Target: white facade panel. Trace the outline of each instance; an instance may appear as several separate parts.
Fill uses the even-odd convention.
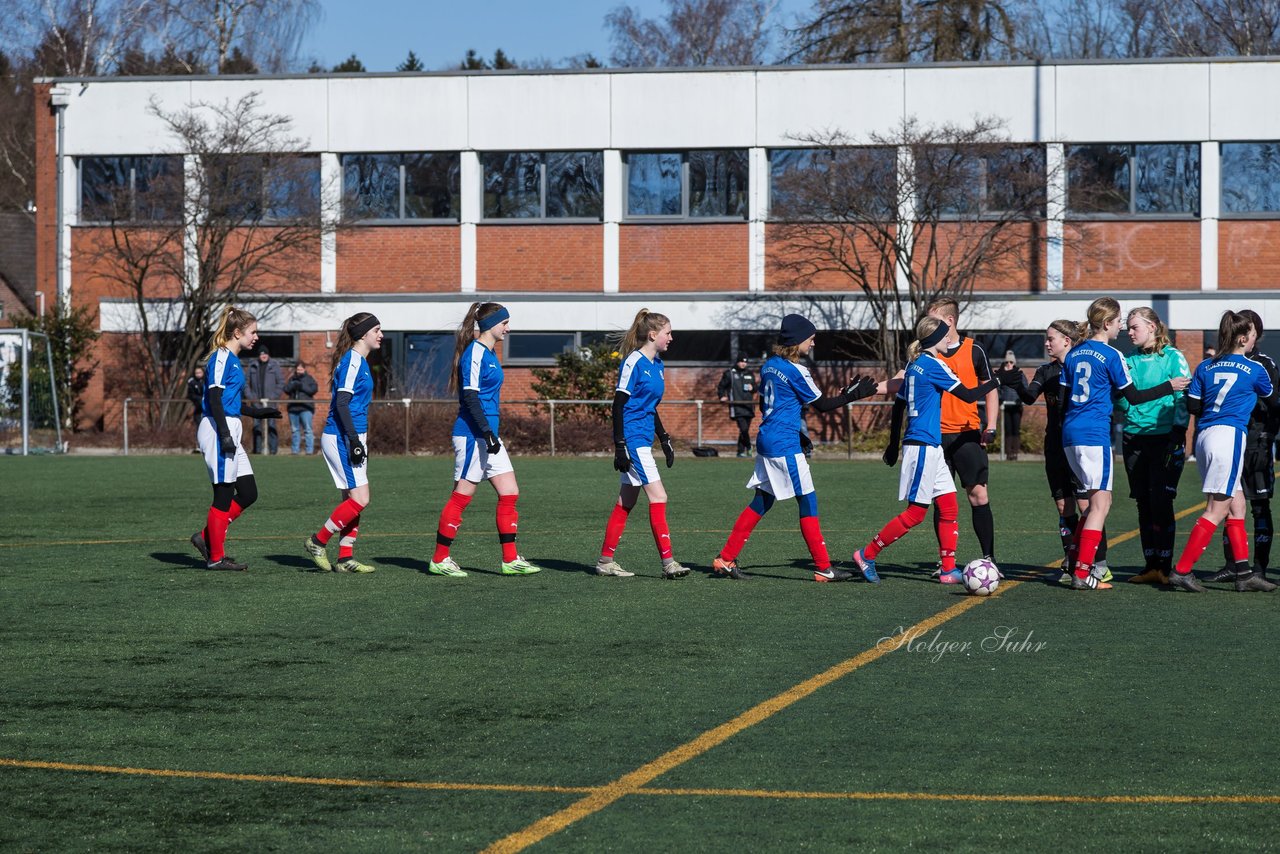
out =
[[[1057,65],[1056,125],[1057,139],[1070,142],[1198,142],[1209,137],[1209,63],[1155,63],[1138,65]]]
[[[760,72],[757,77],[758,125],[754,145],[765,147],[786,147],[799,145],[795,138],[820,135],[827,131],[840,131],[858,143],[867,142],[872,134],[888,134],[902,121],[904,69],[874,69],[802,70],[783,72]]]
[[[193,103],[207,103],[214,106],[234,105],[243,97],[256,93],[261,114],[287,116],[292,120],[286,136],[300,140],[306,149],[312,151],[328,151],[328,80],[324,78],[305,79],[252,79],[198,80],[191,83],[191,99]]]
[[[1280,64],[1255,62],[1245,63],[1223,63],[1209,65],[1212,98],[1210,105],[1211,126],[1209,140],[1280,141],[1280,111],[1264,106],[1280,89]]]
[[[361,153],[415,151],[457,151],[470,147],[467,134],[467,77],[385,77],[366,79],[356,77],[329,79],[329,137],[332,150],[341,153]]]
[[[1005,124],[1004,132],[1014,141],[1035,142],[1053,138],[1054,86],[1055,68],[1051,66],[923,67],[905,69],[905,117],[913,117],[925,124],[935,126],[949,123],[964,127],[972,126],[976,118],[995,117]]]
[[[576,75],[482,76],[468,78],[470,147],[480,150],[599,150],[610,147],[610,75]]]
[[[164,122],[147,111],[149,101],[154,95],[165,112],[176,111],[189,103],[192,83],[188,81],[161,82],[155,81],[122,83],[93,81],[85,83],[64,83],[61,87],[71,92],[70,103],[66,108],[65,153],[71,155],[124,155],[176,150],[177,144]]]
[[[658,74],[612,74],[612,110],[611,147],[622,149],[751,147],[755,136],[755,72],[707,72],[695,74],[668,73]]]

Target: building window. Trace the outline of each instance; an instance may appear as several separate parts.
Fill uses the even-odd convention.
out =
[[[182,158],[178,156],[124,156],[120,157],[88,157],[80,159],[80,221],[92,223],[121,222],[175,222],[181,220],[183,171]]]
[[[320,161],[318,155],[211,155],[206,160],[206,194],[207,214],[211,219],[234,223],[267,221],[286,222],[318,218],[320,210]]]
[[[850,147],[846,148],[816,148],[776,149],[770,151],[770,196],[769,215],[772,220],[825,222],[863,219],[872,221],[896,218],[897,194],[896,153],[891,147]]]
[[[746,150],[697,150],[685,152],[648,152],[628,154],[626,160],[627,216],[636,218],[649,217],[713,218],[743,220],[748,216],[748,156]]]
[[[603,157],[601,152],[489,152],[482,155],[484,219],[570,219],[600,221],[603,214]]]
[[[1249,143],[1225,143],[1221,144],[1222,212],[1226,214],[1259,214],[1280,212],[1280,142],[1253,142]]]
[[[1038,146],[983,145],[964,148],[941,146],[924,147],[916,152],[917,207],[925,219],[956,219],[970,217],[1043,217],[1045,194],[1045,162],[1043,149]]]
[[[460,155],[456,152],[420,152],[385,154],[355,154],[343,156],[344,218],[350,221],[371,220],[377,221],[426,220],[458,221],[460,213]]]
[[[1198,215],[1200,202],[1200,169],[1199,144],[1143,144],[1142,145],[1112,144],[1077,145],[1068,147],[1068,213],[1081,215]]]
[[[561,353],[571,352],[579,346],[577,332],[520,332],[508,334],[504,343],[504,356],[509,360],[520,360],[550,363]]]

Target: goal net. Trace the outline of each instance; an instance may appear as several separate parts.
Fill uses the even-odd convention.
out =
[[[7,454],[51,453],[63,449],[59,409],[55,386],[52,355],[48,337],[41,333],[18,329],[0,329],[0,447]]]

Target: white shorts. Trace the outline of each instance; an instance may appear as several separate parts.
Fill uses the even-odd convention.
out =
[[[628,451],[632,466],[620,476],[620,485],[642,486],[662,481],[654,459],[652,446],[628,446]]]
[[[361,466],[353,467],[350,463],[348,454],[349,446],[345,436],[324,432],[321,437],[321,453],[337,488],[341,490],[348,490],[367,485],[368,481],[367,471],[368,467],[368,458]],[[358,434],[359,442],[367,448],[367,434]]]
[[[1211,426],[1199,432],[1194,443],[1195,457],[1202,476],[1202,492],[1209,494],[1230,496],[1243,491],[1241,482],[1246,434],[1230,425],[1221,424]]]
[[[197,433],[198,445],[202,453],[212,483],[235,483],[237,478],[253,474],[249,458],[241,443],[243,426],[240,417],[229,417],[227,421],[231,436],[236,446],[236,452],[231,456],[224,456],[220,454],[218,434],[210,417],[204,417],[200,422]]]
[[[906,444],[902,448],[899,490],[899,499],[918,504],[930,505],[937,496],[956,492],[955,483],[940,446]]]
[[[1098,490],[1112,491],[1114,471],[1112,448],[1108,446],[1067,446],[1064,451],[1071,469],[1082,492]]]
[[[786,499],[811,494],[815,490],[808,462],[802,452],[792,456],[778,457],[757,457],[753,474],[746,485],[746,489],[759,489],[771,494],[777,499]]]
[[[465,480],[476,483],[514,470],[506,447],[503,443],[496,454],[489,455],[485,441],[469,436],[453,436],[452,440],[455,453],[454,481]]]

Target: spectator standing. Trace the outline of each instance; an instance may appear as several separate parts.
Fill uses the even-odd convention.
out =
[[[1020,450],[1020,431],[1023,412],[1023,404],[1016,388],[1002,386],[999,391],[1003,417],[1004,447],[1007,460],[1017,460]],[[1007,372],[1017,369],[1016,355],[1011,350],[1006,352],[1002,366],[1002,371]]]
[[[287,407],[291,428],[291,454],[296,455],[300,452],[301,440],[305,434],[307,455],[312,455],[314,451],[313,419],[314,415],[314,397],[318,390],[316,380],[308,374],[305,362],[299,361],[295,367],[294,373],[284,385],[284,394],[290,401]]]
[[[746,356],[739,354],[733,366],[726,370],[719,381],[717,392],[720,401],[729,403],[729,418],[737,424],[739,432],[737,440],[737,457],[748,457],[751,453],[750,424],[754,417],[755,401],[758,385],[754,372],[749,369]]]
[[[248,371],[249,398],[258,400],[263,406],[267,405],[266,401],[280,398],[283,390],[283,381],[278,362],[272,359],[267,348],[263,345],[258,352],[258,358]],[[278,433],[273,419],[256,419],[254,424],[253,441],[253,453],[258,454],[263,453],[264,433],[267,439],[266,444],[270,454],[275,455],[278,450]]]
[[[197,431],[203,416],[203,399],[205,388],[205,370],[203,366],[196,366],[191,377],[186,381],[186,398],[192,405],[193,409],[192,414],[193,424]],[[192,453],[200,453],[198,443]]]

